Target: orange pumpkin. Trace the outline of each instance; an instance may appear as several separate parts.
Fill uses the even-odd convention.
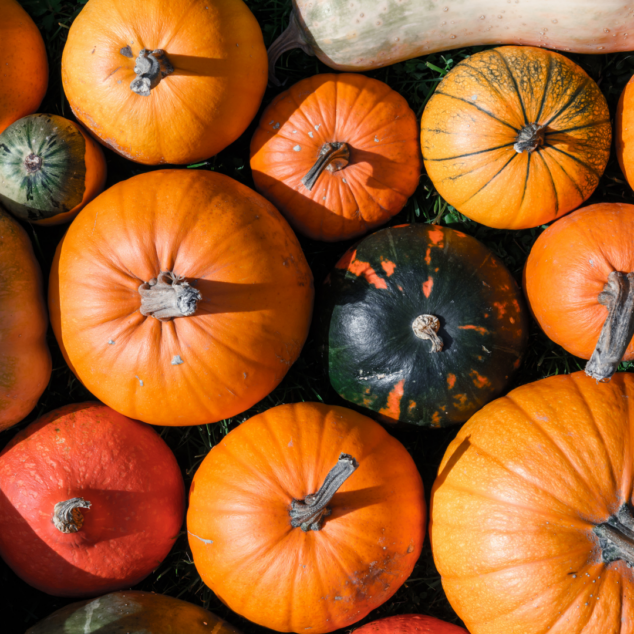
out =
[[[609,384],[601,384],[579,372],[569,375],[555,376],[520,387],[484,407],[464,425],[444,456],[432,494],[431,539],[434,557],[447,597],[471,634],[582,634],[631,633],[634,629],[634,516],[633,506],[634,466],[634,374],[617,373]]]
[[[56,337],[76,375],[96,397],[123,415],[157,425],[189,425],[209,423],[236,415],[266,396],[277,385],[298,356],[306,338],[311,317],[313,293],[312,276],[295,235],[276,209],[258,194],[226,176],[207,171],[163,170],[139,175],[113,186],[86,206],[74,220],[59,247],[52,267],[49,290],[51,320]]]
[[[618,161],[622,171],[631,187],[634,187],[634,75],[626,85],[620,97],[617,107],[615,119],[615,147]]]
[[[356,74],[321,74],[301,81],[277,97],[264,112],[251,143],[251,167],[257,189],[278,207],[296,230],[314,239],[333,241],[359,236],[383,224],[401,210],[418,185],[421,165],[415,116],[404,98],[381,81]]]
[[[607,103],[595,82],[578,66],[560,54],[538,48],[509,46],[481,52],[461,62],[441,81],[423,113],[421,135],[422,152],[427,173],[442,197],[469,218],[491,227],[507,229],[522,229],[547,223],[577,207],[592,194],[606,166],[610,151],[611,133]]]
[[[49,381],[51,373],[51,359],[46,342],[46,334],[48,323],[42,290],[41,273],[28,236],[16,221],[0,208],[0,430],[6,429],[22,420],[34,407]]]
[[[0,0],[0,40],[2,44],[2,70],[0,76],[0,133],[23,116],[33,113],[37,110],[46,92],[48,81],[48,64],[44,42],[36,25],[17,0]]]
[[[76,116],[102,143],[129,159],[145,164],[190,163],[213,156],[240,136],[256,114],[266,86],[268,61],[260,27],[247,6],[240,0],[89,0],[70,28],[62,59],[62,77],[65,93]]]
[[[316,403],[282,405],[255,416],[232,431],[210,451],[196,473],[191,487],[187,528],[195,565],[203,580],[230,609],[263,626],[280,631],[325,633],[351,625],[390,598],[409,576],[419,556],[425,532],[425,508],[423,484],[413,461],[403,446],[374,421],[349,409]]]
[[[533,314],[546,334],[570,353],[590,361],[586,367],[586,373],[600,380],[608,379],[616,371],[621,360],[634,360],[634,248],[634,206],[620,203],[605,203],[585,207],[556,222],[541,234],[533,246],[526,264],[524,288]]]

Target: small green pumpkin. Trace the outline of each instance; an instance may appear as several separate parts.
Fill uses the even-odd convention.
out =
[[[56,115],[44,114],[34,114],[19,119],[0,134],[0,203],[18,218],[39,224],[56,224],[68,221],[103,189],[106,173],[105,161],[101,149],[78,124]]]

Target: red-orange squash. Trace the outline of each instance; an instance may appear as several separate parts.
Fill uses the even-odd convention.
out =
[[[416,614],[409,614],[386,617],[367,624],[360,628],[354,630],[353,634],[468,634],[463,628],[446,622],[433,617]]]
[[[170,449],[151,427],[123,417],[100,403],[70,404],[48,414],[19,433],[0,454],[0,555],[15,572],[29,584],[49,594],[72,597],[92,596],[132,586],[148,575],[168,554],[181,527],[184,510],[184,488],[180,469]]]
[[[435,187],[444,199],[469,218],[491,227],[506,229],[522,229],[547,223],[577,207],[592,194],[607,164],[611,140],[611,128],[607,103],[596,83],[578,66],[562,55],[538,48],[509,46],[480,52],[461,62],[441,81],[423,113],[421,128],[421,142],[425,168]]]
[[[41,273],[28,236],[18,223],[0,208],[0,430],[6,429],[22,420],[34,407],[49,381],[51,373],[51,358],[46,342],[46,334],[48,323],[42,288]]]
[[[94,395],[121,414],[156,425],[190,425],[214,422],[240,413],[264,397],[279,383],[298,356],[306,338],[311,317],[313,294],[312,275],[294,233],[276,209],[257,193],[226,176],[206,171],[162,170],[136,176],[109,189],[81,210],[60,244],[52,267],[49,290],[51,320],[56,337],[76,375]]]
[[[241,0],[89,0],[70,28],[62,59],[62,79],[65,93],[76,116],[102,143],[129,159],[146,164],[185,164],[208,158],[223,149],[242,134],[257,112],[267,83],[267,57],[260,28],[253,14]]]
[[[634,345],[632,338],[634,331],[634,206],[620,203],[603,203],[585,207],[556,222],[542,233],[532,247],[524,272],[524,288],[533,314],[547,336],[574,355],[590,360],[585,371],[598,380],[609,379],[621,361],[634,359]]]
[[[0,75],[0,133],[17,120],[37,110],[46,92],[48,81],[48,64],[44,42],[38,28],[17,0],[0,0],[0,42],[2,42],[2,57]]]
[[[314,239],[333,241],[356,237],[383,224],[400,211],[417,187],[421,166],[416,119],[404,98],[381,81],[356,74],[322,74],[300,81],[276,98],[264,112],[251,143],[251,167],[257,189],[277,206],[296,230]]]
[[[324,633],[352,625],[392,596],[409,576],[419,556],[425,532],[425,507],[423,483],[412,459],[404,447],[375,422],[349,409],[315,403],[278,406],[254,417],[236,428],[211,450],[195,474],[190,493],[187,528],[195,565],[203,580],[230,609],[263,626],[280,631]]]
[[[570,375],[553,376],[518,388],[486,406],[466,423],[449,447],[440,465],[432,496],[430,532],[434,557],[447,597],[471,634],[624,634],[634,631],[634,512],[633,508],[634,464],[634,374],[616,373],[609,384],[598,383],[580,371]]]

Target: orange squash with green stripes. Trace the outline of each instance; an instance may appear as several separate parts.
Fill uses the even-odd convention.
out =
[[[323,301],[325,308],[322,318],[323,349],[331,384],[344,399],[378,413],[389,422],[403,422],[436,427],[463,422],[490,400],[502,392],[519,363],[527,342],[527,315],[521,294],[513,278],[502,262],[477,240],[458,231],[436,225],[414,224],[388,228],[372,234],[354,246],[344,255],[326,280]]]
[[[508,46],[477,53],[458,64],[440,83],[422,115],[421,142],[425,168],[435,187],[445,200],[469,218],[488,226],[503,229],[519,229],[533,227],[549,222],[580,206],[594,191],[608,161],[611,139],[611,128],[607,103],[598,86],[579,66],[560,54],[536,48]]]

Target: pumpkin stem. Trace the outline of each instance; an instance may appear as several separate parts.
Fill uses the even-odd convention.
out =
[[[132,91],[141,96],[149,96],[152,88],[156,87],[162,79],[174,72],[174,68],[167,56],[166,52],[161,49],[156,49],[152,51],[148,49],[142,49],[139,54],[136,60],[134,70],[137,76],[131,83],[130,87]]]
[[[316,493],[308,495],[303,501],[297,500],[292,501],[289,513],[292,527],[299,527],[306,532],[310,530],[317,531],[321,529],[321,519],[331,514],[331,509],[326,508],[334,495],[342,485],[358,467],[358,463],[354,457],[341,452],[337,463],[327,475],[321,487]]]
[[[432,344],[430,351],[432,353],[440,352],[442,350],[444,343],[442,339],[436,334],[440,327],[440,322],[438,318],[433,315],[424,314],[417,317],[412,324],[412,328],[417,338],[430,340]]]
[[[54,526],[62,533],[74,533],[80,530],[84,522],[84,517],[78,508],[83,508],[87,509],[91,508],[91,502],[87,501],[83,498],[79,497],[75,497],[65,501],[55,504],[52,518]]]
[[[268,50],[269,83],[279,87],[282,83],[275,77],[275,65],[280,56],[285,52],[297,48],[301,48],[307,55],[314,56],[314,52],[306,40],[302,29],[293,10],[290,15],[289,24],[285,30],[272,44]]]
[[[158,277],[140,285],[138,291],[141,296],[141,304],[140,311],[142,315],[154,317],[160,321],[168,321],[178,317],[185,317],[193,315],[197,308],[197,304],[202,298],[200,292],[194,288],[182,277],[177,275],[170,271],[162,271]]]
[[[42,166],[43,162],[42,157],[31,153],[25,158],[24,163],[27,174],[32,174],[40,170]]]
[[[634,334],[634,273],[626,273],[614,271],[609,274],[607,283],[597,300],[608,308],[608,315],[605,321],[593,353],[585,368],[586,374],[598,381],[604,382],[610,379],[618,367]]]
[[[349,146],[343,142],[330,142],[323,145],[320,150],[319,157],[316,162],[307,174],[303,177],[301,181],[310,192],[325,168],[331,172],[339,171],[348,165],[350,156]]]
[[[535,123],[524,125],[517,137],[514,147],[517,153],[521,153],[525,151],[529,153],[535,150],[544,143],[545,131],[545,126]]]
[[[595,526],[593,531],[599,538],[599,543],[602,550],[602,555],[603,561],[607,564],[619,560],[624,560],[629,567],[634,567],[634,518],[631,507],[626,503],[621,506],[616,515],[609,518],[605,523]]]

